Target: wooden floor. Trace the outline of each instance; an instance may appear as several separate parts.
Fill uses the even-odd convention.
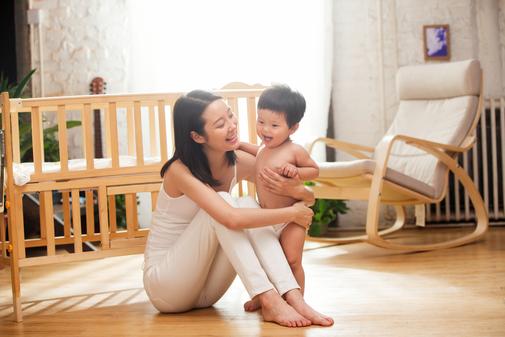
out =
[[[123,257],[53,266],[26,268],[22,274],[22,289],[25,320],[19,324],[12,322],[9,273],[8,269],[0,270],[0,336],[222,336],[444,336],[471,337],[505,336],[505,228],[492,228],[483,242],[448,250],[423,253],[403,254],[376,248],[364,243],[312,249],[305,251],[304,261],[307,277],[306,299],[310,304],[336,319],[333,327],[284,328],[271,323],[264,323],[258,313],[244,313],[242,303],[247,300],[247,295],[238,278],[224,297],[212,308],[174,315],[159,314],[148,301],[142,287],[142,256]],[[414,235],[425,239],[446,236],[447,230],[411,230],[401,235],[401,241]]]

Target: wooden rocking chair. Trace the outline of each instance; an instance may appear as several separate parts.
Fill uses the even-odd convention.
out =
[[[482,198],[470,177],[456,160],[456,154],[468,151],[476,141],[475,133],[482,106],[482,72],[478,60],[468,60],[460,62],[402,67],[397,74],[397,89],[400,102],[395,119],[386,134],[374,148],[326,138],[316,139],[309,147],[310,152],[316,142],[323,142],[328,146],[345,152],[358,159],[352,161],[320,163],[320,174],[313,189],[317,198],[359,200],[368,200],[368,204],[365,235],[343,238],[310,238],[316,241],[343,243],[363,241],[385,248],[413,251],[431,250],[458,246],[480,239],[488,228],[489,219]],[[443,199],[447,192],[449,170],[453,172],[468,194],[475,212],[476,226],[473,232],[448,241],[428,244],[403,244],[387,240],[384,236],[402,228],[406,219],[404,206],[436,203]],[[393,205],[397,214],[396,222],[389,228],[379,231],[380,204]]]

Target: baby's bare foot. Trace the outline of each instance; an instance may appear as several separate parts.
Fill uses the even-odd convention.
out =
[[[334,324],[333,318],[322,314],[318,312],[312,308],[304,301],[303,297],[298,289],[294,289],[285,294],[286,301],[290,305],[299,313],[308,319],[314,324],[324,326],[330,326]]]
[[[262,310],[262,314],[265,321],[269,321],[277,323],[280,325],[288,327],[302,327],[310,325],[311,321],[300,314],[293,308],[283,300],[281,296],[273,290],[270,290],[260,295],[260,299]]]
[[[252,312],[257,310],[261,308],[261,304],[259,300],[258,296],[257,296],[252,299],[244,303],[244,310],[248,312]]]

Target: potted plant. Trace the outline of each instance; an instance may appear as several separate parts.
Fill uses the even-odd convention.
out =
[[[320,236],[326,233],[329,224],[336,220],[338,213],[343,214],[347,213],[349,209],[346,204],[344,200],[326,199],[316,199],[315,203],[311,208],[314,213],[311,226],[308,231],[308,235],[316,237]],[[305,185],[309,186],[313,186],[316,184],[312,182],[306,182]]]

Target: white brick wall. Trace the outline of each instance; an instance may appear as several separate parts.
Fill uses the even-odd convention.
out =
[[[39,8],[43,13],[42,28],[42,39],[44,72],[45,96],[76,95],[89,93],[89,82],[96,76],[101,76],[110,84],[106,92],[125,92],[127,87],[125,69],[129,59],[128,29],[127,0],[88,1],[72,0],[39,0],[34,2],[34,7]],[[32,48],[33,54],[33,67],[40,68],[38,53],[39,38],[36,33]],[[36,77],[34,81],[34,96],[40,96],[39,82]]]

